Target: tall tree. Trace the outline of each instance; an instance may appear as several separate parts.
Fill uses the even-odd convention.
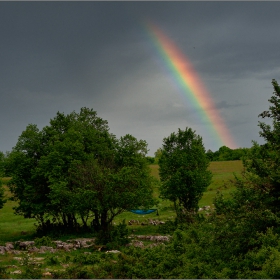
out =
[[[201,137],[194,132],[191,128],[187,128],[184,130],[179,129],[177,134],[173,133],[168,137],[163,139],[162,154],[159,161],[159,172],[162,183],[160,189],[161,195],[163,198],[171,200],[174,204],[178,217],[184,213],[190,213],[198,210],[198,203],[204,192],[211,181],[212,176],[211,172],[207,170],[209,163]]]
[[[85,227],[89,224],[89,217],[93,215],[93,223],[96,229],[107,228],[113,217],[132,206],[139,207],[151,202],[152,180],[147,171],[146,150],[146,142],[137,140],[131,136],[126,136],[118,140],[114,135],[110,134],[107,121],[98,117],[96,112],[87,108],[82,108],[80,113],[73,112],[67,115],[58,112],[55,118],[51,120],[49,125],[39,131],[36,125],[28,125],[7,159],[7,166],[12,176],[10,183],[10,189],[15,200],[19,202],[15,209],[17,213],[27,218],[36,218],[44,228],[51,222],[62,224],[66,229],[80,226],[79,217]],[[121,204],[122,200],[131,203]],[[139,179],[139,174],[143,175]]]
[[[254,185],[263,191],[263,192],[269,194],[271,200],[268,207],[274,207],[274,211],[280,212],[280,207],[279,203],[280,195],[280,172],[279,168],[280,162],[280,88],[276,80],[273,78],[272,83],[274,90],[272,97],[268,100],[271,104],[269,110],[262,112],[259,116],[263,118],[268,118],[271,120],[271,124],[267,124],[263,122],[259,122],[259,127],[261,128],[260,135],[265,141],[265,145],[260,145],[253,141],[253,146],[248,157],[244,162],[248,172],[252,174],[255,181],[258,177],[258,184]]]
[[[78,190],[77,195],[80,196],[80,201],[84,203],[79,205],[95,214],[92,223],[95,229],[106,232],[112,221],[115,216],[127,210],[134,209],[140,207],[148,208],[155,203],[152,197],[152,187],[153,180],[145,156],[147,152],[147,143],[141,140],[139,141],[131,135],[126,135],[116,142],[116,149],[110,158],[103,162],[98,161],[93,157],[81,164],[77,164],[71,173],[73,182]]]

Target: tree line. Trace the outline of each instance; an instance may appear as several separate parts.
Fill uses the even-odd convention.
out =
[[[35,124],[29,124],[19,137],[16,145],[6,157],[2,155],[2,171],[11,176],[8,186],[12,195],[11,199],[19,203],[14,208],[16,214],[29,218],[35,218],[37,222],[37,231],[46,232],[53,229],[58,230],[92,229],[96,232],[102,232],[102,236],[106,237],[113,228],[112,223],[114,218],[125,211],[136,209],[147,209],[156,206],[157,202],[153,197],[153,190],[156,185],[160,185],[161,198],[172,200],[178,217],[184,216],[190,212],[195,213],[198,208],[198,202],[204,192],[211,181],[211,174],[207,169],[209,163],[201,137],[190,128],[173,133],[168,137],[163,139],[162,155],[159,161],[161,182],[151,176],[148,162],[146,157],[147,151],[147,143],[130,135],[126,135],[117,139],[115,135],[110,133],[107,121],[98,117],[96,112],[88,108],[82,108],[79,113],[73,112],[67,115],[58,112],[55,118],[51,119],[50,124],[39,130]],[[2,207],[4,202],[3,190],[1,192]]]
[[[249,154],[251,150],[251,148],[242,148],[232,149],[226,146],[221,146],[217,151],[213,152],[213,151],[209,149],[205,152],[207,156],[210,161],[224,161],[241,160]],[[150,156],[146,157],[148,162],[151,164],[158,164],[162,153],[162,148],[158,148],[153,157]]]

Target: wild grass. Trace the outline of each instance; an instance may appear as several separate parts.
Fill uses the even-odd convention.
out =
[[[35,229],[34,224],[37,221],[34,219],[26,219],[19,215],[14,214],[13,206],[14,208],[17,204],[17,202],[12,201],[8,199],[4,206],[0,211],[0,243],[11,241],[16,241],[21,239],[24,240],[28,240],[32,239],[32,238],[35,233]],[[3,178],[2,182],[4,183],[5,194],[6,198],[10,198],[11,194],[5,184],[7,183],[10,178]]]
[[[0,211],[0,245],[8,241],[25,240],[30,240],[34,239],[35,233],[35,226],[34,228],[35,219],[26,219],[19,215],[14,215],[13,207],[16,206],[16,202],[8,201]],[[224,161],[222,162],[211,162],[209,169],[213,174],[213,178],[212,182],[203,196],[199,203],[199,207],[211,205],[218,190],[226,196],[234,189],[231,185],[224,184],[229,180],[234,179],[234,172],[238,177],[243,169],[242,161]],[[126,221],[133,220],[138,220],[140,224],[143,223],[147,223],[149,219],[165,221],[174,219],[176,215],[174,209],[173,204],[169,201],[159,198],[159,191],[157,186],[154,190],[154,195],[158,200],[158,204],[153,207],[158,209],[159,217],[156,212],[146,215],[138,215],[127,211],[116,217],[114,222],[117,224],[121,222],[125,219]],[[158,231],[156,226],[141,226],[133,225],[129,227],[130,233],[139,234],[154,234]],[[151,173],[155,178],[159,179],[159,165],[150,165]],[[12,196],[5,185],[5,193],[7,197]],[[4,185],[8,182],[10,178],[3,178]],[[71,238],[75,236],[68,235],[64,238]]]

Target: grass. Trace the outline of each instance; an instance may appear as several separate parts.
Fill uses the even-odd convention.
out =
[[[4,205],[4,206],[0,211],[0,244],[9,241],[16,241],[21,239],[24,240],[31,240],[35,232],[34,227],[35,219],[26,219],[19,215],[14,214],[13,208],[18,204],[16,202],[8,200]],[[5,195],[8,198],[12,196],[5,184],[8,182],[9,178],[3,178],[2,182],[4,183]]]
[[[209,166],[209,170],[213,173],[213,177],[212,182],[207,189],[199,203],[199,207],[205,206],[207,205],[211,205],[215,196],[218,191],[223,192],[225,197],[229,196],[229,193],[233,190],[233,186],[227,186],[224,184],[230,180],[234,179],[234,174],[240,175],[243,169],[243,165],[241,160],[237,160],[235,161],[221,161],[211,162]],[[151,165],[151,174],[159,180],[159,165]],[[167,207],[172,205],[161,200],[162,206],[161,204],[162,208]]]
[[[34,224],[36,219],[24,219],[22,216],[13,214],[13,207],[16,206],[16,202],[8,201],[0,211],[0,245],[8,241],[25,240],[30,240],[34,239],[35,229]],[[212,203],[217,191],[222,192],[226,198],[233,189],[232,185],[228,187],[224,184],[229,180],[234,179],[234,172],[237,176],[240,175],[243,168],[242,161],[224,161],[222,162],[211,162],[209,169],[213,174],[213,178],[212,182],[203,196],[199,203],[199,207],[213,204]],[[129,212],[125,212],[116,217],[115,222],[117,224],[121,222],[125,219],[126,221],[133,220],[137,220],[141,223],[147,223],[148,219],[165,221],[174,219],[176,215],[173,206],[171,202],[158,198],[159,194],[159,189],[155,187],[154,194],[158,199],[158,204],[156,207],[159,213],[158,217],[155,212],[148,215],[139,215]],[[154,226],[139,226],[133,225],[129,227],[130,232],[136,234],[155,234],[158,228]],[[159,179],[159,165],[150,165],[151,173],[155,178]],[[5,185],[5,190],[6,196],[10,197],[10,193]],[[10,178],[3,178],[4,185],[8,182]]]
[[[243,169],[243,165],[241,160],[236,160],[238,161],[223,161],[211,162],[209,168],[209,170],[213,173],[213,177],[212,182],[208,187],[202,198],[199,203],[200,208],[201,207],[207,205],[211,205],[216,194],[218,190],[219,191],[223,193],[225,197],[229,197],[230,192],[235,188],[225,183],[231,180],[233,180],[235,175],[239,177]]]

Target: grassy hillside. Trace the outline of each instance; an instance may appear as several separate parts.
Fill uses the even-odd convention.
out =
[[[30,240],[35,232],[34,223],[37,222],[33,219],[25,219],[21,216],[13,214],[13,207],[17,204],[9,200],[0,211],[0,242],[13,241],[21,239]],[[230,179],[234,178],[233,173],[240,174],[243,168],[241,161],[226,161],[222,162],[212,162],[208,168],[213,172],[213,179],[211,184],[208,189],[204,194],[199,204],[200,207],[212,204],[213,200],[218,189],[226,195],[232,190],[232,187],[227,187],[223,184]],[[157,208],[159,213],[159,217],[154,213],[147,215],[137,215],[130,212],[126,212],[120,215],[116,218],[115,222],[118,223],[125,219],[126,221],[134,219],[140,222],[147,222],[147,219],[173,220],[175,216],[173,206],[169,201],[165,201],[159,198],[159,192],[157,188],[154,191],[154,196],[158,198],[158,202]],[[147,233],[151,234],[156,231],[156,227],[147,227],[131,226],[130,230],[137,234],[143,234]],[[158,165],[150,165],[152,175],[158,179],[159,179]],[[6,195],[9,196],[11,195],[6,187]],[[8,178],[4,178],[4,183],[10,179]]]

